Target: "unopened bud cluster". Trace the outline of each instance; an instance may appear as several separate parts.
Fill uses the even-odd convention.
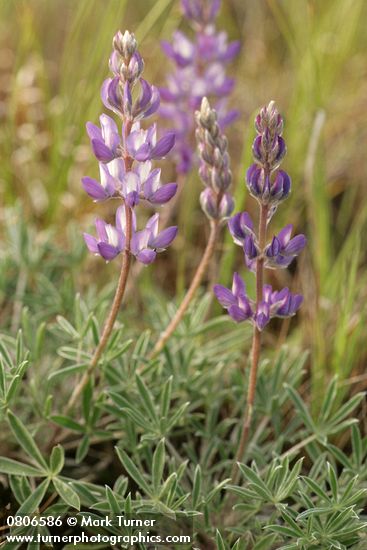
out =
[[[283,120],[272,100],[268,105],[262,108],[255,120],[255,127],[258,134],[254,141],[252,150],[256,162],[250,166],[247,172],[247,186],[250,192],[260,203],[270,205],[273,213],[279,202],[283,201],[289,195],[291,187],[291,180],[287,173],[282,170],[278,170],[280,164],[286,153],[286,147],[285,142],[282,136],[283,128]]]
[[[218,124],[216,111],[210,108],[207,98],[203,98],[200,111],[196,111],[195,116],[197,126],[196,135],[200,160],[199,174],[206,188],[201,194],[200,199],[202,208],[206,215],[211,219],[223,219],[229,217],[233,210],[234,204],[232,196],[228,192],[232,179],[232,175],[229,166],[230,162],[227,150],[228,144],[227,139],[221,132]]]
[[[128,31],[123,34],[119,30],[113,40],[113,47],[114,49],[110,59],[110,67],[112,72],[121,79],[122,83],[128,82],[132,85],[134,85],[143,72],[144,67],[144,63],[137,49],[137,42],[134,35]]]

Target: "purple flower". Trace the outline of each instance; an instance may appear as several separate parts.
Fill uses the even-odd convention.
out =
[[[148,130],[141,129],[139,123],[135,123],[126,141],[127,149],[132,158],[139,161],[145,161],[151,159],[161,159],[173,148],[175,141],[175,133],[168,133],[157,142],[156,131],[156,125],[152,125]]]
[[[175,151],[175,156],[177,160],[177,170],[180,174],[189,172],[192,166],[194,155],[192,140],[193,126],[192,111],[200,108],[202,97],[208,97],[216,101],[214,107],[218,114],[218,123],[222,129],[237,118],[238,112],[233,110],[228,112],[226,99],[233,89],[234,81],[226,75],[226,65],[239,53],[240,45],[238,41],[228,43],[226,32],[218,32],[215,27],[215,20],[220,7],[220,0],[183,0],[181,4],[184,16],[190,21],[196,33],[191,41],[182,31],[176,31],[173,35],[172,42],[162,41],[162,49],[175,66],[174,70],[167,78],[166,86],[160,90],[162,102],[160,109],[161,115],[169,120],[175,129],[177,144]]]
[[[100,182],[92,178],[88,177],[82,177],[82,184],[85,190],[89,195],[95,202],[99,202],[118,195],[119,189],[119,185],[114,177],[110,173],[107,165],[100,162],[99,164],[100,174]]]
[[[111,225],[100,219],[97,219],[95,223],[97,235],[97,239],[89,234],[84,233],[84,239],[89,250],[96,255],[100,255],[107,261],[109,261],[116,257],[124,248],[125,244],[125,234],[117,230],[115,226]]]
[[[154,214],[148,221],[144,230],[136,231],[136,217],[133,211],[132,237],[130,245],[131,253],[135,256],[137,260],[146,265],[154,261],[157,252],[161,252],[171,244],[177,234],[177,227],[170,227],[158,233],[159,214]],[[126,215],[124,206],[120,206],[116,212],[116,220],[114,226],[107,223],[99,219],[96,220],[97,239],[89,234],[84,234],[84,238],[88,248],[92,253],[102,256],[107,262],[113,259],[124,250],[126,239]]]
[[[269,309],[269,318],[274,317],[281,317],[286,318],[294,315],[299,308],[303,301],[303,297],[298,294],[292,294],[288,288],[284,288],[280,291],[273,291],[271,285],[264,285],[263,290],[263,299],[262,303],[267,305]]]
[[[105,114],[100,116],[101,129],[89,121],[86,125],[88,135],[91,141],[92,148],[95,155],[98,160],[104,162],[108,162],[119,156],[121,140],[116,123],[112,118]]]
[[[223,308],[227,310],[232,319],[237,322],[241,322],[253,317],[253,305],[246,294],[246,286],[244,282],[238,274],[239,273],[234,273],[233,278],[232,291],[223,286],[218,284],[214,286],[214,292],[219,302]]]
[[[291,224],[285,227],[279,232],[277,236],[273,237],[272,242],[266,247],[265,251],[266,261],[265,266],[271,268],[278,268],[276,267],[284,268],[288,267],[292,261],[303,249],[306,245],[307,241],[304,235],[300,234],[291,239],[293,227]]]
[[[253,222],[250,216],[247,212],[241,212],[243,213],[238,213],[234,216],[228,221],[228,227],[235,243],[240,246],[244,246],[246,237],[249,236],[255,237],[254,228]]]
[[[287,287],[278,292],[272,290],[271,285],[263,285],[263,298],[256,307],[253,301],[247,296],[245,283],[238,273],[234,273],[233,280],[232,289],[230,290],[221,285],[215,285],[213,290],[219,302],[228,312],[234,321],[239,322],[248,320],[255,324],[261,332],[273,317],[289,317],[294,315],[300,306],[303,300],[301,295],[291,293]]]

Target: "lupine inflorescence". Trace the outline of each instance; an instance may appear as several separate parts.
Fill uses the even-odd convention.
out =
[[[123,34],[119,31],[113,39],[113,49],[109,62],[113,77],[104,81],[101,92],[102,101],[106,107],[122,119],[122,132],[120,133],[116,122],[108,115],[102,114],[100,118],[100,128],[88,121],[87,130],[93,151],[99,163],[100,181],[87,177],[82,179],[83,187],[96,203],[113,198],[122,200],[122,205],[117,208],[115,225],[108,224],[100,219],[96,220],[97,238],[87,234],[83,235],[90,251],[101,256],[109,262],[127,248],[141,263],[148,264],[154,261],[157,252],[167,247],[176,237],[177,227],[170,227],[159,233],[158,229],[159,215],[155,214],[149,219],[144,230],[137,231],[136,216],[133,210],[142,200],[155,206],[167,203],[174,195],[177,189],[176,183],[161,184],[161,169],[153,169],[152,160],[161,159],[172,149],[175,139],[174,133],[166,133],[161,139],[157,140],[157,129],[155,124],[145,129],[141,128],[140,121],[146,119],[158,110],[160,102],[159,90],[142,78],[144,63],[137,49],[137,43],[133,34],[127,31]],[[131,238],[127,237],[127,218],[130,218]]]
[[[255,119],[256,137],[253,144],[253,154],[256,162],[248,169],[246,179],[249,192],[259,203],[263,221],[257,233],[250,215],[246,212],[238,213],[229,220],[228,225],[235,243],[243,248],[245,263],[250,270],[256,272],[257,280],[261,279],[261,285],[255,302],[248,297],[245,284],[239,275],[235,272],[231,291],[221,285],[215,285],[214,290],[218,300],[236,322],[250,320],[261,332],[272,317],[288,317],[294,315],[303,301],[302,295],[291,293],[287,287],[279,291],[274,291],[270,285],[262,285],[262,268],[286,268],[305,246],[306,242],[304,235],[298,235],[292,238],[292,225],[287,225],[268,243],[264,242],[267,227],[279,203],[288,197],[291,187],[290,175],[278,168],[286,152],[285,142],[282,136],[283,120],[273,102],[264,107]]]
[[[200,202],[203,210],[209,219],[216,220],[221,220],[229,217],[234,209],[234,202],[232,197],[228,190],[231,184],[232,176],[229,165],[229,156],[227,150],[228,143],[226,138],[221,132],[217,119],[217,114],[215,110],[210,108],[208,100],[204,97],[201,104],[201,109],[195,113],[196,122],[197,124],[196,135],[200,160],[199,174],[206,188],[200,195]]]
[[[167,78],[167,85],[160,90],[163,103],[160,109],[161,114],[174,123],[177,139],[175,153],[178,157],[177,169],[179,173],[187,173],[191,168],[194,151],[192,142],[193,126],[193,111],[200,108],[201,99],[205,96],[211,98],[215,101],[214,107],[218,113],[218,121],[222,128],[234,120],[237,116],[237,112],[233,110],[227,112],[227,97],[232,90],[235,81],[226,75],[226,64],[234,58],[239,51],[240,45],[238,41],[228,43],[226,32],[218,32],[215,26],[215,22],[220,6],[220,0],[181,0],[182,12],[196,33],[192,41],[182,31],[175,31],[172,43],[163,42],[162,46],[165,53],[175,64],[175,69]]]

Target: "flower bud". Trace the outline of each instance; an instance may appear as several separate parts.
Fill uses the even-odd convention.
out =
[[[113,39],[113,47],[125,60],[129,60],[133,56],[136,51],[137,47],[137,42],[135,38],[134,34],[126,30],[124,34],[120,31],[116,33]]]
[[[210,219],[219,219],[223,220],[229,217],[233,211],[234,207],[234,202],[232,196],[228,193],[224,193],[221,198],[219,205],[218,204],[218,196],[212,189],[208,187],[201,193],[200,198],[200,202],[202,209],[206,215]]]

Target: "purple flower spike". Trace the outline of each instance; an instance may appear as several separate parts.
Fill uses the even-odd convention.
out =
[[[234,81],[226,75],[226,65],[239,53],[240,45],[238,41],[229,43],[226,32],[219,32],[215,27],[215,21],[220,8],[220,0],[183,0],[181,4],[183,13],[193,27],[194,35],[192,39],[179,30],[173,34],[172,42],[162,41],[162,49],[166,56],[173,62],[174,66],[172,73],[168,75],[166,87],[160,90],[163,103],[160,109],[161,115],[168,119],[174,126],[177,138],[177,146],[175,150],[175,156],[178,173],[186,173],[190,171],[195,157],[192,143],[193,123],[192,111],[200,108],[203,97],[210,97],[218,114],[218,123],[221,130],[237,118],[237,111],[227,111],[227,97],[233,89]]]
[[[160,95],[158,89],[141,77],[144,66],[143,60],[137,50],[137,43],[134,35],[128,32],[122,33],[118,31],[113,40],[113,51],[110,57],[109,65],[114,77],[105,80],[102,87],[101,94],[104,105],[122,118],[122,130],[120,134],[117,124],[110,116],[103,114],[100,118],[100,128],[91,122],[87,122],[87,132],[90,139],[93,152],[99,161],[100,181],[87,177],[82,178],[82,184],[85,190],[95,202],[103,201],[111,198],[120,199],[122,205],[117,209],[115,227],[100,220],[96,221],[97,238],[87,234],[84,237],[88,249],[94,254],[102,256],[106,261],[110,261],[123,251],[130,251],[141,263],[148,264],[155,260],[157,252],[166,248],[176,236],[177,228],[171,227],[158,234],[158,214],[151,217],[143,231],[137,231],[135,209],[141,201],[146,201],[153,205],[163,205],[173,197],[177,190],[177,183],[161,184],[161,170],[152,168],[151,159],[162,159],[173,147],[176,138],[173,132],[167,134],[157,141],[156,124],[141,129],[140,122],[156,112],[160,103]],[[126,207],[132,219],[131,242],[127,244]],[[133,94],[133,86],[140,88],[140,94]]]
[[[214,291],[219,301],[237,323],[242,312],[238,312],[240,296],[246,296],[246,304],[249,303],[253,313],[248,318],[257,328],[253,336],[259,345],[259,334],[273,317],[291,317],[296,313],[303,300],[301,295],[291,293],[288,288],[275,292],[270,285],[264,285],[261,293],[259,289],[264,273],[264,268],[286,268],[303,249],[307,241],[303,234],[292,237],[293,225],[287,225],[265,245],[268,226],[280,202],[287,198],[291,189],[291,179],[285,171],[278,168],[286,152],[286,146],[282,136],[283,128],[283,120],[275,106],[274,102],[270,102],[266,107],[262,108],[254,121],[257,134],[253,143],[253,154],[256,161],[247,170],[246,181],[250,194],[257,199],[260,208],[259,227],[257,232],[252,220],[247,212],[238,213],[228,221],[228,227],[235,243],[243,247],[245,263],[248,269],[256,274],[257,299],[255,303],[248,300],[244,289],[237,280],[236,289],[231,291],[217,284]],[[209,181],[208,169],[202,169],[200,175],[204,181]],[[208,150],[203,147],[203,156],[208,154]]]

